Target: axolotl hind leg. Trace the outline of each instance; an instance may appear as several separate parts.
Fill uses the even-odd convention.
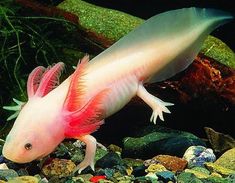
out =
[[[162,121],[164,121],[163,114],[163,112],[167,113],[171,113],[170,112],[167,107],[167,106],[171,106],[174,105],[173,103],[165,102],[158,98],[152,95],[146,90],[142,84],[139,84],[139,86],[137,92],[137,96],[139,97],[152,108],[153,112],[151,117],[150,119],[151,123],[152,121],[155,125],[156,123],[158,115],[159,117]]]

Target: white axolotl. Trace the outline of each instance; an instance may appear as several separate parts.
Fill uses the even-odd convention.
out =
[[[198,53],[203,42],[210,32],[222,24],[233,18],[227,13],[211,9],[187,8],[165,12],[152,17],[113,45],[90,61],[86,55],[78,65],[74,73],[57,87],[58,79],[64,66],[64,63],[59,63],[48,69],[41,66],[35,68],[29,76],[27,84],[28,100],[21,110],[16,120],[12,129],[8,135],[3,150],[3,155],[8,159],[18,163],[26,163],[44,157],[50,153],[66,138],[74,138],[83,141],[86,145],[86,152],[84,160],[75,168],[80,172],[85,168],[89,166],[94,170],[94,157],[96,150],[96,139],[90,135],[104,123],[104,119],[118,111],[132,99],[136,95],[142,99],[152,108],[153,112],[150,120],[156,124],[157,116],[163,121],[163,112],[170,113],[167,107],[174,104],[165,102],[147,92],[143,85],[145,83],[151,83],[161,81],[166,79],[185,69],[194,59]]]

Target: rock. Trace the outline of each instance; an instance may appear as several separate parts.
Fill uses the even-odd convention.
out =
[[[127,167],[126,170],[126,174],[129,175],[127,176],[132,175],[133,169],[132,167]]]
[[[204,182],[202,183],[234,183],[235,180],[229,179],[231,178],[226,178],[214,177],[210,177],[206,179],[200,179]]]
[[[152,158],[161,164],[167,169],[171,171],[175,171],[173,172],[179,171],[183,171],[187,165],[187,161],[181,158],[175,157],[177,156],[163,155],[159,155]]]
[[[89,182],[90,183],[90,181],[88,180],[85,182],[85,180],[81,177],[72,177],[72,180],[67,182],[71,183],[69,182],[73,183],[75,182],[78,183],[83,183]],[[55,183],[53,182],[57,183],[58,182],[59,183],[60,181],[61,180],[57,180],[58,178],[55,180],[53,179],[52,181],[50,178],[49,182],[52,182]]]
[[[125,137],[124,142],[123,147],[124,145],[122,156],[125,157],[140,158],[145,159],[150,158],[157,154],[165,154],[174,155],[180,157],[182,156],[187,148],[193,145],[205,145],[204,142],[197,137],[192,134],[186,132],[169,129],[161,127],[155,127],[153,132],[150,132],[139,137]]]
[[[104,173],[104,174],[108,179],[112,177],[114,174],[115,172],[116,171],[110,168],[105,168]]]
[[[134,178],[131,176],[120,176],[119,178],[118,176],[116,180],[119,182],[117,183],[132,183]]]
[[[102,158],[107,154],[108,154],[108,151],[102,148],[97,148],[95,156],[95,161],[96,161]]]
[[[173,172],[169,171],[164,171],[160,172],[157,172],[156,174],[160,181],[161,180],[164,182],[174,181],[173,182],[175,181],[175,176]]]
[[[126,175],[126,166],[124,165],[118,165],[114,166],[114,168],[115,170],[123,175]]]
[[[235,171],[235,148],[231,149],[227,151],[220,157],[215,161],[215,164],[219,165],[224,167]]]
[[[16,177],[8,181],[8,183],[39,183],[39,179],[33,176],[19,176],[21,177]]]
[[[209,176],[209,174],[206,174],[206,173],[191,169],[186,169],[185,172],[194,174],[197,178],[201,179],[202,178],[208,178]]]
[[[77,149],[75,153],[74,152],[71,158],[71,160],[75,163],[79,163],[79,162],[83,161],[84,157],[85,157],[84,154],[83,150],[81,149]]]
[[[231,174],[233,175],[228,175],[230,176],[226,177],[226,179],[231,180],[232,180],[233,183],[235,182],[235,174]]]
[[[107,180],[100,180],[99,183],[113,183],[113,181]]]
[[[88,181],[94,176],[91,174],[82,174],[80,175],[76,176],[78,177],[74,177],[74,181],[75,180],[78,178],[83,180],[84,181]]]
[[[228,169],[219,165],[218,165],[214,163],[205,163],[205,166],[212,172],[216,172],[222,175],[223,176],[228,176],[234,174],[235,174],[235,171],[230,169]]]
[[[133,167],[133,171],[132,174],[136,177],[138,177],[146,175],[146,171],[145,173],[146,166],[142,165],[142,166]]]
[[[123,165],[123,162],[119,155],[115,153],[111,152],[107,154],[96,162],[96,167],[105,168],[111,168],[117,165]]]
[[[134,182],[139,183],[154,183],[156,182],[152,182],[151,178],[150,178],[147,176],[139,176],[141,177],[136,177]],[[158,183],[158,182],[157,181],[157,183]]]
[[[203,167],[194,167],[190,170],[192,170],[203,173],[209,175],[210,173],[210,171]]]
[[[42,171],[43,174],[47,177],[51,177],[55,176],[60,178],[62,177],[66,177],[70,175],[72,173],[76,166],[71,160],[61,159],[55,158],[48,164],[43,166]]]
[[[0,164],[4,163],[5,161],[4,162],[5,159],[3,155],[0,155]],[[5,144],[3,142],[5,142],[4,140],[2,143],[2,139],[0,139],[0,152],[2,152],[1,147],[2,146]]]
[[[9,169],[7,165],[5,164],[7,163],[1,163],[0,166],[0,170],[7,169]]]
[[[155,173],[164,171],[168,171],[167,170],[162,164],[152,164],[144,171],[151,173]]]
[[[234,139],[229,135],[228,135],[214,131],[213,129],[206,127],[204,129],[206,133],[208,139],[214,151],[218,153],[222,153],[234,147],[235,147],[235,139]]]
[[[215,172],[212,172],[210,176],[213,177],[217,177],[222,178],[222,177],[219,173]]]
[[[98,169],[95,173],[95,175],[105,175],[107,179],[108,179],[112,178],[115,172],[115,169],[109,168],[107,168],[103,169],[102,168]]]
[[[157,164],[159,162],[154,159],[148,159],[144,161],[144,165],[147,167],[151,165],[152,164]]]
[[[92,182],[97,183],[101,180],[105,180],[106,178],[106,176],[102,175],[98,176],[95,176],[91,177],[89,181]]]
[[[146,178],[151,180],[151,182],[157,182],[158,178],[156,174],[151,172],[149,173],[145,176]]]
[[[130,167],[142,166],[144,163],[144,161],[140,159],[126,158],[123,159],[124,164]]]
[[[27,170],[23,168],[22,168],[17,171],[17,172],[19,176],[28,176],[29,174]]]
[[[198,179],[195,175],[191,173],[184,172],[180,174],[177,176],[177,183],[204,183],[199,179]]]
[[[122,148],[116,145],[112,144],[111,144],[107,147],[109,151],[122,153]]]
[[[13,178],[18,177],[18,175],[16,171],[12,169],[3,169],[1,170],[0,171],[0,180],[9,180]]]
[[[186,151],[183,157],[183,158],[187,160],[189,169],[190,168],[200,166],[204,166],[204,163],[209,162],[214,162],[216,158],[214,154],[212,149],[206,148],[202,146],[190,146]]]

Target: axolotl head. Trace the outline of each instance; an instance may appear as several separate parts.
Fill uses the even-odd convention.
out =
[[[22,108],[11,130],[6,139],[2,152],[3,156],[12,161],[19,163],[25,163],[30,162],[36,159],[39,159],[47,155],[53,151],[60,142],[64,139],[63,126],[59,119],[60,107],[59,98],[55,98],[51,90],[54,88],[54,84],[59,82],[51,82],[54,78],[58,78],[58,72],[62,69],[63,65],[61,62],[52,67],[49,71],[42,67],[37,67],[29,76],[27,86],[28,96],[29,100]]]

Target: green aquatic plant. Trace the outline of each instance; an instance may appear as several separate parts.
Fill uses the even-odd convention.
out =
[[[69,23],[65,20],[57,18],[43,17],[35,17],[19,16],[8,8],[0,6],[0,39],[2,43],[0,53],[1,53],[0,64],[4,66],[8,73],[11,81],[14,79],[20,90],[21,94],[25,97],[25,93],[22,87],[21,81],[18,76],[20,75],[19,66],[20,68],[22,63],[26,65],[33,60],[38,64],[44,64],[48,65],[59,59],[58,53],[56,49],[55,43],[50,40],[51,32],[47,32],[48,28],[59,22]],[[41,24],[37,24],[40,22]]]
[[[0,81],[0,86],[2,89],[0,92],[0,114],[2,119],[6,119],[9,121],[16,118],[22,106],[23,101],[27,100],[26,92],[25,88],[28,75],[37,65],[42,65],[46,67],[51,64],[62,60],[67,63],[71,62],[71,65],[75,65],[78,59],[78,54],[81,59],[82,52],[79,51],[79,44],[73,40],[71,35],[75,32],[77,32],[77,26],[61,17],[52,17],[40,16],[15,4],[12,0],[5,0],[0,2]],[[1,130],[5,127],[0,126]],[[9,113],[13,111],[15,113]],[[68,69],[72,69],[72,67]],[[8,104],[8,106],[4,105]]]

